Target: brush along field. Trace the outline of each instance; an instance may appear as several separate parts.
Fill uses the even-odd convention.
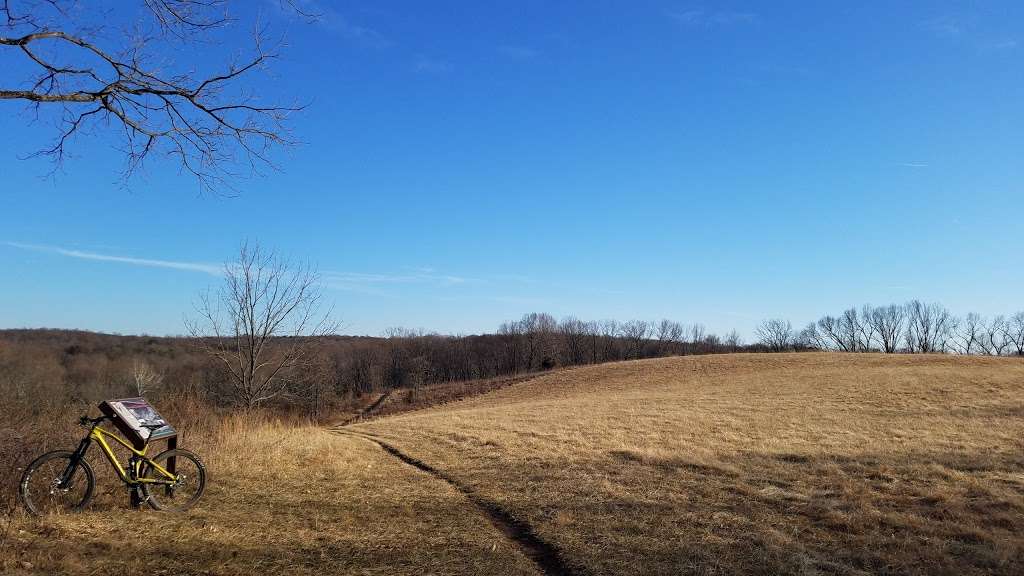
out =
[[[575,572],[595,574],[1024,574],[1024,362],[1019,359],[819,354],[685,357],[604,365],[560,372],[453,405],[352,426],[425,463],[529,525],[538,537],[556,548]]]

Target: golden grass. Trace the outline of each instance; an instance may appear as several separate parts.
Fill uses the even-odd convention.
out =
[[[386,455],[370,442],[339,437],[323,429],[233,418],[223,421],[203,445],[185,443],[206,457],[210,475],[208,490],[198,508],[182,515],[125,509],[126,492],[96,503],[89,512],[33,519],[20,516],[9,519],[4,543],[5,520],[0,517],[0,573],[79,574],[379,574],[532,573],[532,564],[453,488]],[[107,466],[93,455],[93,467]]]
[[[458,404],[354,426],[437,468],[529,523],[540,537],[559,548],[576,568],[595,574],[821,574],[1024,574],[1024,362],[1018,359],[819,354],[686,357],[605,365],[562,372]]]
[[[493,503],[525,523],[580,574],[1024,574],[1024,361],[1017,359],[818,354],[686,357],[602,365],[558,372],[471,399],[352,426],[353,431],[374,435],[472,491],[472,501]],[[186,515],[126,511],[124,492],[112,493],[85,514],[0,520],[0,573],[138,574],[537,574],[536,566],[455,487],[402,462],[361,437],[343,436],[312,426],[229,417],[189,423],[185,445],[206,457],[211,487],[198,508]],[[95,468],[106,465],[93,454]]]

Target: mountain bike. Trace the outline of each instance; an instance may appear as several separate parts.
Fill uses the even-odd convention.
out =
[[[198,456],[188,450],[176,449],[166,450],[151,458],[146,456],[147,445],[140,450],[135,449],[129,442],[101,427],[102,423],[112,419],[106,416],[95,418],[81,416],[79,424],[90,429],[75,451],[58,450],[46,453],[34,460],[26,469],[20,482],[19,497],[28,512],[34,515],[56,512],[81,510],[88,505],[93,495],[95,481],[92,467],[84,457],[93,442],[97,443],[123,483],[154,510],[183,511],[193,506],[205,491],[206,471]],[[113,439],[131,452],[127,462],[122,465],[106,439]],[[143,425],[151,433],[165,424]]]

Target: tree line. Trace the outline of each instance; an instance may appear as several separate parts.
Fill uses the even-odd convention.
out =
[[[503,322],[493,334],[454,336],[401,328],[388,329],[382,336],[279,336],[264,342],[271,355],[278,352],[294,359],[294,350],[302,348],[302,362],[289,362],[275,377],[273,387],[258,391],[265,397],[254,404],[294,408],[312,415],[324,415],[342,403],[374,392],[539,372],[561,367],[678,355],[806,350],[905,353],[944,353],[1024,356],[1024,312],[988,318],[972,313],[958,318],[941,305],[914,301],[901,305],[853,307],[837,315],[826,315],[797,331],[784,319],[766,320],[756,330],[757,341],[746,344],[735,330],[721,337],[698,323],[686,324],[670,320],[588,321],[571,316],[559,319],[547,313],[528,313],[517,320]],[[199,397],[214,406],[251,408],[255,399],[245,396],[217,355],[209,354],[210,344],[191,337],[124,336],[61,330],[0,330],[0,395],[7,403],[30,407],[57,406],[71,402],[93,402],[112,397],[146,395],[155,398],[181,394]]]
[[[379,337],[325,335],[321,336],[279,336],[264,342],[269,359],[280,353],[293,360],[297,347],[303,349],[302,362],[289,362],[276,374],[271,387],[252,390],[238,387],[235,376],[225,367],[220,354],[209,353],[229,344],[234,338],[224,338],[215,346],[209,338],[126,336],[62,330],[0,330],[0,396],[8,402],[40,407],[80,401],[93,402],[112,397],[145,395],[156,398],[174,394],[198,395],[213,405],[247,407],[262,404],[293,407],[315,414],[324,414],[341,402],[374,392],[538,372],[560,367],[674,355],[722,353],[761,349],[760,345],[745,346],[735,330],[723,338],[710,332],[701,324],[684,324],[672,321],[584,321],[571,316],[558,320],[546,313],[530,313],[515,321],[503,322],[494,334],[455,336],[394,327]]]
[[[765,320],[757,328],[756,333],[759,343],[774,352],[796,349],[811,349],[850,352],[917,353],[946,353],[999,356],[1011,355],[1024,356],[1024,310],[1011,315],[997,315],[987,318],[974,312],[957,317],[943,305],[913,300],[903,304],[851,307],[836,315],[827,314],[796,331],[788,320],[782,319]]]

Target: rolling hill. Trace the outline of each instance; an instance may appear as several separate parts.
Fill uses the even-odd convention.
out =
[[[809,353],[805,354],[694,356],[618,363],[558,371],[458,402],[331,429],[232,420],[189,435],[210,461],[211,488],[203,504],[188,515],[144,514],[121,509],[116,498],[98,502],[89,513],[37,520],[15,517],[0,537],[0,568],[14,572],[216,574],[270,573],[421,574],[1021,574],[1024,567],[1024,360],[1012,358]]]
[[[830,354],[787,354],[684,357],[596,366],[561,372],[442,409],[393,417],[354,427],[433,467],[484,500],[518,518],[579,573],[695,573],[930,573],[1024,573],[1024,362],[1018,359]]]

